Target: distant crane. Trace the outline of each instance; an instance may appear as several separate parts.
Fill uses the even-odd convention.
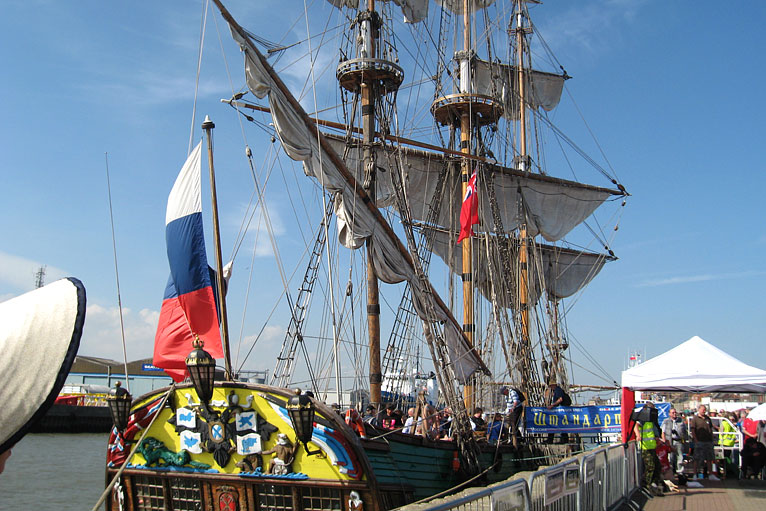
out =
[[[35,288],[42,288],[45,284],[45,277],[47,265],[42,265],[35,273]]]

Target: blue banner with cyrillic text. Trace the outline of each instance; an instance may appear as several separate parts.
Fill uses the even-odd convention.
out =
[[[561,406],[550,409],[543,407],[527,407],[525,424],[527,433],[619,433],[621,426],[621,414],[619,405],[611,405],[609,406],[588,406],[566,407]],[[670,403],[657,403],[656,407],[658,411],[658,424],[662,424],[663,420],[667,417]],[[643,403],[636,404],[636,409],[643,407]]]

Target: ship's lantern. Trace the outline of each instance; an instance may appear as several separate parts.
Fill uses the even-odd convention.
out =
[[[193,342],[194,350],[186,357],[186,364],[191,380],[201,402],[207,405],[212,397],[213,391],[216,363],[214,358],[207,352],[203,349],[204,343],[197,335]]]
[[[110,392],[107,398],[108,405],[113,422],[118,431],[123,431],[126,429],[129,417],[132,397],[128,391],[121,386],[121,382],[118,381]]]
[[[313,433],[313,426],[315,414],[315,410],[314,405],[310,398],[297,389],[294,396],[289,399],[286,407],[294,427],[296,434],[298,440],[305,445],[312,439]]]

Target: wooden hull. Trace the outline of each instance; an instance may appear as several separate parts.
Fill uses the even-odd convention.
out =
[[[456,448],[454,443],[395,433],[376,439],[360,439],[334,410],[317,401],[314,434],[307,453],[303,445],[291,448],[294,456],[287,475],[268,473],[279,437],[285,435],[294,447],[296,437],[284,405],[291,395],[288,390],[253,384],[227,383],[217,384],[209,411],[196,404],[196,393],[188,385],[175,388],[164,406],[161,399],[167,389],[145,395],[134,402],[130,424],[122,435],[112,434],[108,453],[107,480],[111,480],[122,465],[127,464],[107,503],[107,509],[150,510],[225,510],[230,511],[263,509],[307,511],[324,510],[383,511],[451,489],[466,477],[455,465]],[[525,467],[511,462],[510,446],[487,446],[481,455],[481,465],[489,468],[499,457],[510,460],[496,465],[478,484],[500,480]],[[128,455],[140,440],[140,448]]]
[[[449,490],[465,480],[465,476],[460,467],[455,465],[455,458],[458,454],[456,443],[447,441],[430,441],[422,437],[397,433],[386,434],[385,441],[362,441],[365,452],[372,466],[376,480],[382,492],[392,493],[398,491],[405,493],[407,497],[407,503],[418,500]],[[515,473],[533,467],[528,463],[516,460],[517,455],[510,445],[504,444],[497,446],[484,444],[481,449],[480,464],[483,469],[493,466],[496,460],[500,462],[488,471],[477,483],[484,484],[505,480]]]

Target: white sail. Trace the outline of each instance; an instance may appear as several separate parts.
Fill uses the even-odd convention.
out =
[[[441,6],[441,8],[449,11],[455,14],[462,15],[464,12],[464,0],[435,0],[436,3]],[[473,13],[485,8],[493,4],[495,0],[469,0],[469,12]]]
[[[578,251],[547,245],[538,245],[534,252],[540,255],[539,259],[531,261],[528,267],[529,273],[530,290],[528,302],[533,307],[542,295],[543,289],[550,298],[558,299],[570,297],[587,285],[600,271],[606,261],[615,258],[602,254]],[[499,273],[505,273],[498,254],[486,254],[480,237],[476,239],[473,266],[473,280],[477,288],[488,301],[496,300],[500,306],[510,308],[515,300],[514,293],[518,293],[516,287],[511,285],[493,286],[493,282],[497,282]],[[442,231],[434,232],[432,251],[447,263],[454,275],[462,275],[462,252],[455,244],[455,238]],[[509,277],[502,277],[508,282]]]
[[[526,213],[527,230],[531,237],[540,234],[548,241],[558,241],[588,217],[611,195],[622,195],[622,192],[497,166],[485,166],[488,172],[492,172],[493,185],[503,229],[507,232],[517,229],[524,220],[520,206],[522,199]],[[461,206],[460,180],[457,172],[448,177],[447,190],[437,190],[438,177],[448,163],[448,158],[443,154],[410,149],[392,148],[385,150],[376,147],[378,165],[394,168],[400,157],[403,170],[405,191],[413,219],[419,221],[429,221],[429,212],[435,196],[442,195],[442,203],[439,215],[435,222],[439,226],[455,232],[459,231],[459,213]],[[376,199],[379,207],[392,206],[395,197],[390,172],[378,172],[376,184]],[[480,225],[490,230],[494,227],[486,184],[478,186],[480,207],[479,212]],[[358,147],[351,147],[345,158],[349,169],[360,169],[361,151]],[[338,153],[342,154],[346,142],[342,139],[327,137]],[[480,174],[480,183],[485,181]]]
[[[408,23],[418,23],[427,17],[429,0],[381,0],[384,1],[392,1],[401,8],[404,17],[404,21]],[[328,0],[328,2],[338,8],[348,7],[346,8],[359,9],[360,0]]]
[[[474,59],[473,64],[472,89],[474,93],[492,97],[500,101],[503,105],[504,117],[510,120],[519,120],[519,102],[518,71],[517,66],[485,61],[480,59]],[[526,82],[525,86],[527,106],[533,109],[541,108],[546,111],[551,111],[559,104],[565,80],[569,77],[563,75],[533,70],[525,71]]]
[[[350,248],[359,248],[368,238],[371,243],[372,258],[375,269],[380,280],[392,284],[407,280],[411,286],[414,304],[419,317],[425,322],[444,322],[445,340],[449,343],[458,379],[463,383],[478,370],[488,371],[484,363],[470,346],[446,307],[436,295],[431,286],[422,282],[416,275],[413,264],[388,225],[365,205],[352,184],[342,173],[349,170],[339,168],[333,161],[340,161],[321,147],[316,133],[309,129],[303,116],[277,84],[265,66],[263,56],[238,31],[232,24],[232,34],[245,54],[245,70],[248,87],[258,98],[268,97],[272,117],[277,134],[286,153],[294,160],[303,162],[304,172],[315,179],[329,192],[335,195],[335,209],[339,224],[339,236],[341,243]]]

